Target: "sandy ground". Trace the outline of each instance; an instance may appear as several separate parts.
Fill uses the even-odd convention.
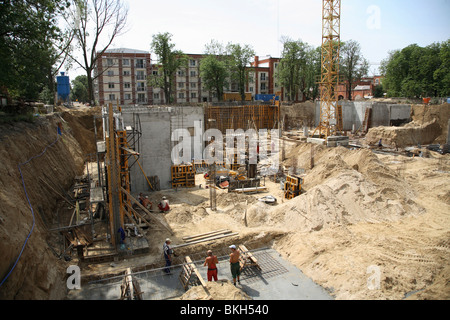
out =
[[[270,245],[317,283],[325,288],[337,299],[449,299],[450,225],[450,157],[435,154],[435,158],[412,158],[401,156],[377,155],[368,150],[358,150],[318,148],[315,152],[315,169],[305,169],[305,193],[290,201],[283,199],[280,184],[265,180],[269,192],[252,195],[236,194],[217,189],[217,212],[209,210],[209,190],[200,188],[165,192],[172,204],[172,211],[163,217],[171,226],[175,234],[172,238],[175,245],[182,243],[181,237],[227,228],[239,233],[239,238],[224,239],[183,249],[180,254],[205,251],[210,247],[222,247],[236,242]],[[301,162],[310,163],[310,145],[305,144],[292,149],[289,156],[296,155],[299,162],[298,168],[305,168]],[[160,247],[167,233],[161,232],[148,239],[157,249],[154,253],[154,259],[161,259]],[[259,202],[258,198],[269,194],[278,198],[278,205],[272,206]],[[151,194],[152,200],[157,200],[163,193]],[[199,174],[196,183],[206,185]]]

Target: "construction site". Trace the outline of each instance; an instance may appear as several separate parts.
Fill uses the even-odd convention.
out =
[[[35,122],[0,126],[0,152],[3,164],[0,168],[0,251],[3,259],[0,263],[0,298],[8,300],[401,300],[450,300],[450,105],[413,104],[394,99],[359,101],[338,101],[334,91],[337,81],[340,7],[324,7],[321,89],[321,101],[289,104],[274,100],[269,103],[148,106],[122,106],[118,105],[58,107],[52,112],[39,114]],[[229,262],[231,244],[240,252],[240,282],[234,286]],[[209,249],[218,257],[218,281],[208,282],[205,261]],[[163,247],[168,238],[173,252],[170,268],[165,261]],[[171,207],[166,211],[161,207],[163,198]]]

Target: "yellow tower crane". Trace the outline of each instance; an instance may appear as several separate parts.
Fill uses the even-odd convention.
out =
[[[340,28],[341,6],[341,0],[323,0],[322,17],[322,47],[320,93],[320,122],[314,133],[315,136],[318,132],[319,137],[327,139],[330,136],[341,135],[342,129],[342,107],[338,106],[338,96],[336,90],[339,83],[339,68],[340,46]]]

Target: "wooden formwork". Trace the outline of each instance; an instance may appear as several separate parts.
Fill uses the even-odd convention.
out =
[[[176,188],[185,187],[190,188],[195,187],[195,175],[196,173],[195,166],[192,164],[188,165],[171,166],[172,184],[172,188]]]
[[[286,179],[284,186],[285,198],[289,200],[290,200],[300,195],[303,181],[301,178],[293,176],[287,176]]]

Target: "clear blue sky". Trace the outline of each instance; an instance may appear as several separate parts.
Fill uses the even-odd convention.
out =
[[[129,31],[114,42],[112,48],[124,47],[150,51],[152,35],[162,32],[171,32],[176,48],[188,53],[203,53],[205,44],[214,39],[225,44],[229,42],[252,45],[257,55],[279,57],[282,46],[279,39],[284,35],[296,40],[300,39],[314,46],[320,46],[321,40],[322,0],[230,0],[226,1],[208,0],[168,0],[164,1],[134,0],[125,0],[129,7]],[[414,43],[425,46],[435,42],[441,42],[450,39],[450,0],[430,0],[426,1],[410,0],[342,0],[341,29],[341,40],[355,40],[361,43],[363,54],[373,65],[371,73],[376,73],[377,64],[388,56],[389,51],[399,49]],[[74,72],[79,74],[80,70]]]

